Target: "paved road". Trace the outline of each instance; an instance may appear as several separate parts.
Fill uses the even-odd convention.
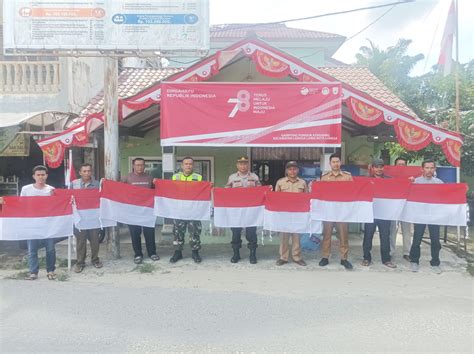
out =
[[[319,351],[356,352],[473,352],[473,279],[465,273],[450,272],[437,275],[431,273],[342,271],[295,270],[297,265],[282,269],[269,266],[263,269],[248,267],[237,268],[229,264],[222,268],[198,267],[189,262],[175,267],[168,267],[150,274],[131,272],[105,274],[91,272],[72,277],[68,282],[52,282],[42,278],[38,281],[0,280],[1,294],[1,352],[22,351],[117,351],[121,352],[164,351],[230,351],[315,352]]]

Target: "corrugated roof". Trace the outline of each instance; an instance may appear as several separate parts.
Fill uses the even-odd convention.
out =
[[[121,72],[118,78],[118,93],[119,99],[128,98],[140,92],[146,88],[174,74],[183,70],[183,68],[167,68],[163,69],[145,68],[124,68]],[[103,97],[103,89],[96,96],[91,99],[85,109],[81,110],[80,117],[100,112],[102,111],[104,102]]]
[[[374,75],[366,68],[362,67],[345,66],[339,67],[319,67],[318,69],[340,81],[346,83],[359,90],[375,98],[388,105],[412,116],[416,117],[415,113],[407,106],[402,102],[400,98],[391,91]],[[168,68],[164,69],[142,68],[126,68],[120,73],[119,80],[119,98],[125,98],[130,97],[178,72],[182,71],[182,68]],[[99,94],[92,98],[86,108],[81,112],[80,116],[84,116],[103,111],[103,90]]]
[[[388,88],[375,75],[371,73],[369,69],[365,67],[345,66],[337,66],[335,67],[319,67],[318,69],[340,81],[346,83],[355,88],[379,100],[384,103],[405,113],[413,117],[417,117],[415,113],[395,94]]]
[[[289,27],[284,24],[267,24],[238,23],[234,24],[230,24],[214,25],[210,27],[210,40],[217,40],[234,41],[236,40],[254,36],[265,40],[310,39],[338,39],[342,40],[346,37],[337,34]]]

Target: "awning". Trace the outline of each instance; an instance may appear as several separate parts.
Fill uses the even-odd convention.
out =
[[[0,128],[15,126],[25,123],[35,126],[40,127],[54,125],[57,130],[61,130],[64,128],[61,123],[68,118],[77,116],[76,114],[63,112],[51,111],[39,111],[37,112],[23,112],[19,113],[15,112],[5,113],[0,113]]]
[[[399,143],[409,150],[419,150],[431,143],[440,145],[449,162],[454,166],[460,166],[462,140],[461,135],[429,124],[418,119],[414,116],[382,101],[344,82],[342,84],[343,100],[351,112],[352,120],[362,126],[372,127],[382,123],[393,126]],[[238,58],[244,56],[250,58],[255,64],[258,71],[263,75],[275,78],[282,78],[290,76],[301,82],[336,82],[341,81],[321,70],[312,67],[298,59],[280,51],[257,39],[245,39],[225,49],[214,54],[183,71],[169,77],[166,81],[179,82],[196,82],[209,80],[223,68]],[[161,97],[161,83],[158,83],[133,96],[119,100],[119,118],[123,119],[135,112],[160,103]],[[56,141],[64,140],[60,134],[55,137]],[[71,131],[62,133],[68,135]]]

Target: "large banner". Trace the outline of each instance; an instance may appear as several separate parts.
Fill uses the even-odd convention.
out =
[[[87,1],[67,0],[4,0],[3,4],[4,38],[4,54],[13,54],[18,50],[22,51],[34,49],[49,50],[157,50],[204,51],[209,49],[209,0],[92,0]]]
[[[162,83],[161,102],[161,146],[287,146],[338,147],[341,143],[341,104],[342,92],[340,83],[168,83]]]

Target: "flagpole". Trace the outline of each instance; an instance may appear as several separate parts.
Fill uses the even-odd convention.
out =
[[[455,122],[456,132],[460,133],[460,100],[459,67],[459,36],[458,13],[458,0],[455,0],[455,41],[456,45],[455,60]],[[461,240],[461,231],[460,226],[457,226],[457,249],[459,252]],[[456,177],[457,183],[460,183],[460,167],[456,167]]]

